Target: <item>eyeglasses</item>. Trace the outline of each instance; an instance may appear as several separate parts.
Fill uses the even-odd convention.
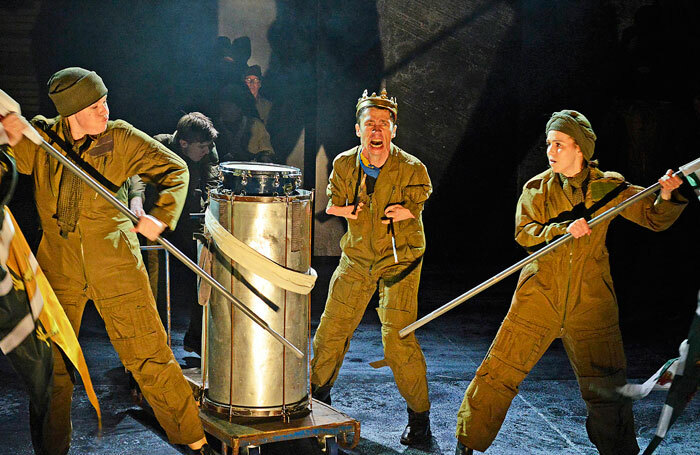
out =
[[[245,83],[249,84],[256,83],[260,83],[260,79],[256,77],[247,77],[244,79]]]

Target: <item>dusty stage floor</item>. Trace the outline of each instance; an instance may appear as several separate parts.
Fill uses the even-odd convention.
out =
[[[390,370],[386,368],[375,370],[367,364],[382,357],[379,321],[375,311],[368,311],[354,338],[332,395],[334,407],[362,422],[362,440],[352,453],[368,455],[411,454],[453,454],[455,417],[465,389],[484,355],[505,313],[512,288],[509,282],[485,297],[422,328],[418,335],[426,356],[432,405],[431,416],[433,443],[429,452],[406,448],[397,442],[406,422],[405,404],[395,388]],[[144,455],[189,453],[182,448],[169,445],[154,419],[131,402],[127,378],[105,333],[102,323],[92,306],[86,313],[80,338],[103,410],[103,430],[98,433],[95,415],[80,385],[76,388],[73,410],[74,435],[70,455],[119,454]],[[521,392],[515,399],[501,431],[488,454],[597,454],[588,440],[585,429],[585,406],[580,397],[577,384],[561,343],[557,340],[521,386]],[[0,437],[2,454],[23,455],[32,453],[28,425],[27,396],[4,356],[0,358]],[[629,366],[628,375],[633,380],[644,380],[669,358],[676,356],[675,348],[682,338],[660,345],[636,337],[631,341],[625,339]],[[700,398],[696,398],[673,427],[656,453],[684,455],[700,453]],[[423,308],[433,309],[467,289],[452,280],[447,283],[435,273],[425,269],[421,295]],[[655,391],[652,396],[634,405],[637,439],[644,448],[653,435],[665,394]],[[182,340],[187,321],[187,310],[174,314],[173,350],[181,365],[189,367],[199,365],[199,358],[183,351]],[[319,264],[320,283],[312,298],[312,323],[315,328],[324,304],[325,288],[332,269],[326,264]],[[263,454],[298,454],[306,452],[309,446],[301,444],[278,444],[263,447]]]

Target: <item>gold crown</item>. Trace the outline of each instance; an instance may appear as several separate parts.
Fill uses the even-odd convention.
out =
[[[360,110],[366,107],[377,107],[386,109],[393,113],[395,121],[397,118],[398,106],[395,97],[389,98],[386,90],[384,87],[378,97],[374,91],[371,96],[368,96],[368,90],[364,90],[362,97],[358,99],[356,107],[356,116],[360,111]]]

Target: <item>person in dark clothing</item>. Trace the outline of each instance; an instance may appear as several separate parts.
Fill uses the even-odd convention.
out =
[[[175,229],[166,234],[166,238],[196,263],[197,258],[196,243],[192,236],[202,230],[202,218],[192,214],[200,214],[204,211],[209,189],[218,185],[218,155],[214,141],[218,136],[218,132],[209,118],[198,112],[192,112],[181,117],[173,134],[159,134],[153,138],[182,158],[187,165],[190,177],[184,209]],[[177,283],[177,289],[173,295],[187,305],[191,311],[189,328],[184,337],[184,348],[189,352],[201,353],[201,340],[202,310],[197,300],[196,277],[189,269],[178,261],[172,263],[173,283]],[[152,288],[158,289],[159,264],[157,251],[149,251],[148,262]],[[144,208],[136,197],[130,201],[130,206],[138,215]],[[155,192],[153,187],[149,186],[146,190],[146,207],[150,205]],[[144,187],[139,177],[135,176],[131,178],[134,188]]]

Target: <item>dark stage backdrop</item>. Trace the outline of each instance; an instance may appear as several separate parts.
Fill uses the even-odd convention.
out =
[[[321,194],[333,157],[356,144],[354,132],[354,106],[363,89],[378,90],[383,84],[399,101],[399,129],[396,143],[426,163],[436,188],[424,212],[428,244],[425,268],[449,272],[467,289],[525,256],[513,240],[514,210],[521,186],[530,177],[546,168],[543,127],[552,111],[570,107],[586,113],[599,137],[596,153],[603,169],[621,171],[631,182],[647,186],[666,170],[697,158],[700,121],[698,74],[691,64],[700,51],[698,2],[693,0],[659,1],[649,0],[441,0],[267,0],[277,16],[266,31],[270,52],[263,90],[275,104],[270,133],[281,160],[286,159],[303,130],[305,186],[316,186]],[[112,117],[124,118],[149,133],[171,131],[183,107],[195,101],[206,79],[221,4],[237,1],[35,1],[0,4],[0,37],[16,46],[31,44],[28,55],[2,49],[0,83],[33,72],[42,114],[54,112],[42,85],[54,71],[64,66],[79,65],[96,69],[109,85]],[[700,282],[696,266],[687,259],[699,257],[700,203],[684,188],[692,202],[677,224],[665,233],[653,234],[622,220],[614,222],[608,240],[623,321],[629,330],[653,328],[651,320],[678,326],[655,334],[684,332],[688,324]],[[315,249],[318,254],[336,254],[342,223],[323,216],[323,206],[316,206]],[[14,203],[20,207],[29,195],[20,193]],[[31,26],[14,26],[18,17]]]

